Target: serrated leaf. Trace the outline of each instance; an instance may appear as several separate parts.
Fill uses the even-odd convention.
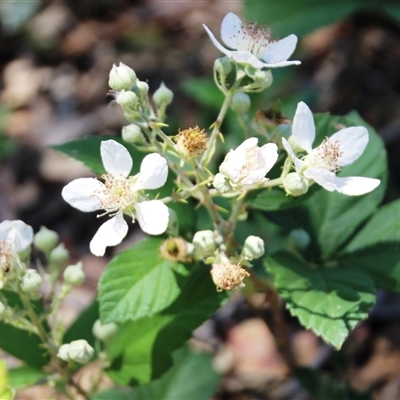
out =
[[[100,146],[102,141],[111,139],[118,142],[127,148],[133,160],[133,165],[131,174],[135,174],[139,172],[140,165],[145,155],[137,150],[132,146],[125,142],[120,137],[110,136],[89,136],[82,139],[68,142],[50,147],[65,154],[72,158],[82,162],[84,164],[95,173],[101,175],[106,172],[103,166],[100,154]]]
[[[304,203],[300,207],[268,214],[269,218],[283,227],[289,230],[301,228],[309,233],[311,240],[311,244],[308,250],[307,258],[317,261],[329,259],[354,233],[357,227],[375,212],[385,192],[387,175],[386,155],[383,143],[374,130],[370,127],[355,112],[343,117],[337,117],[326,114],[318,114],[314,116],[316,124],[317,134],[314,147],[323,140],[326,136],[330,136],[344,126],[365,126],[369,131],[369,142],[362,156],[352,164],[343,168],[339,176],[363,176],[382,179],[380,186],[370,193],[362,196],[346,196],[339,193],[334,193],[323,190],[319,190]]]
[[[286,305],[290,312],[299,319],[302,325],[314,332],[336,348],[340,348],[349,333],[357,324],[368,316],[368,312],[375,302],[375,289],[373,281],[365,274],[355,269],[344,260],[335,267],[317,266],[311,266],[303,259],[289,252],[282,251],[268,257],[265,266],[275,276],[275,284],[279,293],[286,301]]]
[[[217,292],[210,278],[209,268],[203,265],[195,265],[191,271],[190,275],[182,278],[181,284],[182,290],[176,300],[168,308],[153,316],[145,318],[120,326],[119,330],[110,345],[108,355],[112,365],[108,371],[111,378],[118,384],[127,385],[145,384],[160,377],[172,364],[172,352],[182,346],[184,342],[190,338],[192,331],[196,328],[214,313],[226,298],[226,294]]]
[[[400,242],[400,199],[381,207],[365,225],[362,229],[344,249],[343,253],[350,253],[362,248],[378,243],[385,242]]]
[[[372,278],[377,288],[392,291],[400,292],[400,243],[393,242],[391,243],[379,243],[358,250],[352,253],[346,253],[339,258],[340,262],[350,265]]]
[[[136,320],[144,317],[153,315],[167,308],[176,299],[180,292],[180,281],[187,273],[185,266],[179,263],[166,260],[161,257],[159,250],[163,240],[158,238],[147,238],[114,258],[107,267],[100,279],[99,286],[100,316],[103,323],[108,323],[112,322],[119,323]]]
[[[220,379],[220,375],[214,370],[210,356],[203,353],[195,353],[186,348],[182,348],[175,352],[173,356],[174,360],[174,366],[159,379],[152,382],[150,384],[131,389],[121,389],[121,395],[115,390],[97,394],[93,400],[105,400],[113,398],[136,400],[146,400],[150,399],[165,400],[185,400],[189,399],[206,400],[210,398],[214,393]]]

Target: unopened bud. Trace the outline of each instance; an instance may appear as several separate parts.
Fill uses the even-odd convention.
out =
[[[239,287],[244,287],[243,280],[246,276],[249,276],[249,274],[245,269],[238,265],[232,264],[228,261],[224,261],[220,263],[212,265],[211,273],[213,281],[216,286],[218,291],[227,290],[233,290]]]
[[[173,92],[165,86],[164,82],[162,82],[160,86],[155,92],[153,95],[153,100],[157,107],[159,108],[164,105],[165,106],[169,105],[172,101],[174,96]]]
[[[235,112],[241,115],[242,114],[246,114],[248,111],[250,107],[251,103],[250,96],[245,93],[238,91],[240,92],[235,92],[232,98],[231,107]]]
[[[202,230],[204,231],[200,231],[196,232],[193,238],[192,242],[194,246],[195,252],[204,257],[206,255],[211,255],[214,251],[216,247],[216,245],[214,235],[212,231],[210,230]]]
[[[146,96],[148,94],[149,90],[149,86],[146,82],[142,81],[138,81],[136,84],[137,89],[141,97],[142,96]]]
[[[217,59],[216,59],[214,63],[214,67],[218,73],[225,76],[229,74],[232,70],[233,69],[233,65],[231,61],[230,61],[228,57],[222,57]]]
[[[124,112],[129,113],[133,111],[136,111],[138,103],[138,98],[136,94],[134,93],[135,92],[122,90],[116,97],[116,102],[120,105]]]
[[[257,259],[263,255],[265,251],[264,246],[264,240],[259,237],[251,235],[246,238],[243,248],[242,253],[242,257],[247,260]]]
[[[88,362],[93,357],[94,351],[93,347],[90,346],[86,340],[82,339],[78,340],[76,340],[71,342],[69,345],[68,353],[69,359],[77,362],[83,364]]]
[[[43,226],[42,226],[38,232],[34,235],[34,239],[33,241],[36,248],[46,254],[53,250],[57,244],[59,240],[59,235],[54,231],[50,230]]]
[[[58,351],[57,356],[64,361],[68,362],[69,360],[69,352],[70,344],[64,344],[62,345],[61,345]]]
[[[174,139],[176,143],[176,148],[179,153],[183,158],[188,159],[198,156],[202,154],[206,148],[207,142],[207,136],[204,130],[200,130],[200,129],[197,125],[196,127],[187,129],[181,131],[176,135]]]
[[[99,340],[104,342],[108,340],[114,336],[118,330],[118,326],[114,323],[105,324],[101,324],[101,320],[96,320],[96,321],[93,326],[92,332],[95,337]]]
[[[273,76],[271,70],[263,70],[257,69],[255,72],[253,77],[255,84],[257,84],[261,90],[268,88],[272,84],[273,80]]]
[[[287,175],[283,180],[283,185],[286,192],[288,194],[294,197],[298,197],[307,192],[309,187],[309,183],[307,179],[296,172],[292,172]]]
[[[34,294],[38,292],[42,284],[42,278],[37,271],[36,271],[32,269],[28,269],[22,279],[22,281],[21,285],[24,292]]]
[[[66,268],[63,274],[64,280],[67,283],[71,285],[79,285],[83,283],[86,277],[85,274],[82,269],[82,262],[80,262],[75,265],[71,265]]]
[[[132,143],[145,143],[146,141],[144,136],[139,126],[135,124],[129,124],[131,125],[124,126],[122,129],[122,138],[125,142]]]
[[[217,191],[223,194],[232,191],[232,187],[231,187],[229,179],[224,175],[221,173],[217,173],[214,178],[213,182],[213,186],[217,189]]]
[[[53,263],[61,265],[67,262],[69,258],[69,253],[64,244],[62,243],[61,243],[51,251],[50,256],[50,262]]]
[[[121,62],[118,67],[114,64],[110,72],[109,77],[109,84],[110,88],[118,92],[122,90],[129,90],[135,83],[137,79],[136,74],[133,70]]]

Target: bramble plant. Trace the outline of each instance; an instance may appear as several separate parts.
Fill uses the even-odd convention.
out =
[[[184,389],[186,398],[209,398],[219,382],[208,358],[182,350],[193,331],[219,309],[234,292],[246,286],[246,296],[262,291],[278,305],[281,297],[292,316],[338,350],[351,330],[367,316],[375,301],[375,289],[400,290],[397,234],[393,214],[399,212],[400,202],[378,208],[385,191],[387,170],[384,146],[374,131],[355,112],[342,118],[324,114],[313,116],[305,102],[298,103],[289,135],[283,136],[282,124],[260,126],[248,116],[252,93],[264,91],[273,83],[273,69],[298,65],[300,61],[289,61],[297,42],[295,34],[278,41],[272,40],[270,29],[254,23],[245,24],[231,12],[222,21],[221,38],[226,48],[205,28],[213,43],[225,55],[214,62],[214,81],[225,97],[210,132],[196,126],[183,129],[171,136],[166,133],[168,107],[173,100],[173,93],[164,84],[150,97],[148,84],[140,80],[131,68],[121,63],[111,68],[109,82],[115,100],[129,124],[122,129],[122,138],[91,137],[53,147],[86,164],[100,178],[79,178],[67,184],[61,192],[64,200],[82,212],[96,212],[104,221],[90,243],[90,251],[101,258],[109,247],[119,245],[128,233],[129,225],[136,222],[150,236],[113,258],[99,280],[97,302],[67,329],[57,319],[60,305],[73,288],[85,281],[81,262],[67,267],[69,256],[55,232],[43,228],[34,235],[31,227],[20,221],[5,221],[0,224],[0,346],[26,363],[26,385],[45,381],[70,398],[119,398],[122,392],[115,389],[102,394],[98,390],[104,371],[118,385],[133,386],[130,398],[160,398],[164,385],[170,385],[169,370],[192,362],[199,371],[196,385]],[[221,144],[226,133],[221,127],[229,108],[247,126],[236,146],[221,158]],[[89,387],[82,387],[74,377],[81,365],[98,360],[99,372]],[[278,344],[291,366],[284,335],[277,326]],[[269,241],[279,234],[287,232],[279,249],[269,250]],[[43,254],[45,264],[31,259],[32,245]],[[4,383],[2,398],[12,398],[16,390]],[[271,308],[276,322],[281,320],[281,308],[276,306]],[[21,340],[17,348],[6,341],[13,336]],[[249,234],[244,238],[241,228],[244,224]],[[218,171],[212,168],[219,159]]]

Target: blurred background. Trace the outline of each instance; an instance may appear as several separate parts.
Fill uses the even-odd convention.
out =
[[[88,279],[84,287],[75,290],[64,310],[65,322],[71,321],[79,310],[90,304],[95,294],[97,281],[109,258],[97,258],[88,253],[88,243],[99,226],[92,214],[84,214],[72,208],[61,199],[61,188],[72,179],[92,174],[82,165],[48,147],[91,135],[119,135],[125,122],[121,112],[108,94],[108,74],[113,64],[122,62],[133,68],[140,79],[147,81],[153,93],[163,81],[176,95],[168,115],[168,134],[175,135],[178,130],[197,125],[205,129],[214,121],[222,97],[212,82],[212,69],[215,58],[220,56],[202,27],[203,22],[219,37],[220,24],[225,14],[231,11],[246,19],[270,25],[275,39],[294,33],[299,36],[299,44],[293,59],[300,59],[303,65],[273,71],[274,83],[266,92],[252,97],[252,113],[271,118],[271,109],[280,109],[284,117],[292,118],[298,101],[304,100],[313,111],[343,115],[355,109],[375,129],[385,142],[389,158],[390,180],[386,202],[400,197],[400,7],[394,1],[258,1],[212,1],[99,0],[61,1],[41,0],[19,1],[0,1],[0,220],[22,219],[37,231],[42,224],[58,232],[70,251],[73,260],[83,259]],[[225,374],[215,399],[363,399],[390,400],[400,399],[400,303],[397,295],[382,292],[369,320],[355,330],[342,351],[336,353],[311,333],[304,330],[288,314],[285,321],[297,367],[315,367],[321,374],[317,377],[299,368],[294,376],[278,351],[268,324],[270,316],[268,307],[256,297],[247,302],[237,295],[219,314],[196,333],[197,340],[207,344],[216,352],[215,365]],[[108,256],[120,251],[139,239],[141,234],[134,226],[128,239]],[[233,116],[228,116],[224,129],[229,144],[229,135],[240,129]],[[44,397],[31,389],[22,395],[24,399],[38,399]],[[371,393],[362,395],[352,392],[351,388]]]

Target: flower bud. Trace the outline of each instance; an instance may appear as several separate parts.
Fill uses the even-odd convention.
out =
[[[164,105],[165,106],[169,105],[172,101],[174,96],[173,92],[165,86],[164,82],[162,82],[160,86],[155,92],[153,95],[153,100],[157,107],[158,108],[159,108]]]
[[[258,85],[261,90],[268,88],[272,84],[273,80],[273,76],[271,70],[263,70],[257,69],[253,77],[254,81],[254,83]]]
[[[54,231],[50,230],[43,226],[42,226],[38,232],[34,235],[34,239],[33,241],[36,248],[46,254],[50,252],[53,248],[54,249],[57,244],[59,240],[59,235]]]
[[[103,325],[100,320],[96,320],[96,321],[93,326],[92,332],[95,337],[99,340],[104,342],[108,340],[114,336],[118,330],[118,326],[114,323],[105,324]]]
[[[204,231],[199,231],[195,233],[192,243],[193,243],[196,254],[197,253],[201,256],[209,255],[213,253],[216,247],[214,235],[212,231],[210,230],[202,230]]]
[[[135,92],[122,90],[116,97],[116,102],[120,105],[124,112],[128,113],[134,111],[136,111],[138,103],[138,98],[136,94],[134,93]]]
[[[109,77],[109,84],[110,88],[116,91],[126,90],[130,89],[132,85],[134,85],[137,79],[135,72],[130,68],[121,62],[118,67],[114,64],[110,72]]]
[[[42,282],[42,278],[37,271],[32,269],[28,269],[22,279],[22,281],[21,285],[24,292],[33,294],[38,292],[41,286]]]
[[[86,340],[82,339],[78,340],[76,340],[71,342],[69,345],[68,353],[69,359],[77,362],[83,364],[88,362],[93,357],[94,351],[93,347],[90,346]]]
[[[232,98],[231,107],[236,113],[241,114],[246,114],[248,111],[250,107],[251,103],[250,96],[245,93],[238,91],[240,92],[235,92]]]
[[[246,276],[249,276],[249,273],[239,265],[232,264],[228,261],[224,261],[219,264],[213,264],[212,266],[211,273],[213,281],[216,286],[218,291],[227,290],[233,290],[239,287],[244,287],[243,280]]]
[[[62,265],[63,264],[67,262],[69,258],[69,253],[64,244],[62,243],[61,243],[51,251],[50,256],[50,262],[53,263]]]
[[[73,286],[82,284],[84,281],[86,276],[82,269],[82,262],[80,262],[75,265],[71,265],[66,268],[63,274],[64,280],[67,284],[73,285]]]
[[[214,178],[213,182],[213,186],[217,189],[217,191],[223,194],[232,191],[232,188],[230,184],[229,180],[226,176],[221,173],[217,173]]]
[[[6,310],[6,308],[3,302],[0,301],[0,322],[5,314]]]
[[[207,142],[207,136],[204,130],[200,130],[200,129],[197,125],[196,127],[187,129],[181,131],[176,135],[174,139],[176,143],[176,148],[180,155],[185,159],[189,159],[198,156],[202,154],[206,148]]]
[[[311,240],[309,233],[302,229],[294,229],[290,232],[289,236],[301,250],[303,250],[310,244]]]
[[[64,361],[68,362],[69,360],[69,352],[70,344],[64,344],[62,345],[61,345],[58,351],[57,356]]]
[[[149,90],[149,86],[146,82],[142,81],[138,81],[136,84],[136,86],[140,96],[146,96],[148,94]]]
[[[214,65],[215,70],[222,75],[227,75],[231,72],[233,68],[233,64],[232,63],[229,59],[228,57],[222,57],[215,60]]]
[[[288,194],[294,197],[297,197],[307,192],[309,187],[309,183],[307,179],[296,172],[292,172],[287,175],[283,180],[283,185],[286,192]]]
[[[125,142],[132,143],[145,143],[146,141],[144,136],[139,126],[135,124],[129,124],[131,125],[124,126],[122,129],[122,138]]]
[[[256,259],[260,257],[264,254],[264,241],[259,237],[251,235],[246,238],[241,255],[244,259],[249,260]]]

